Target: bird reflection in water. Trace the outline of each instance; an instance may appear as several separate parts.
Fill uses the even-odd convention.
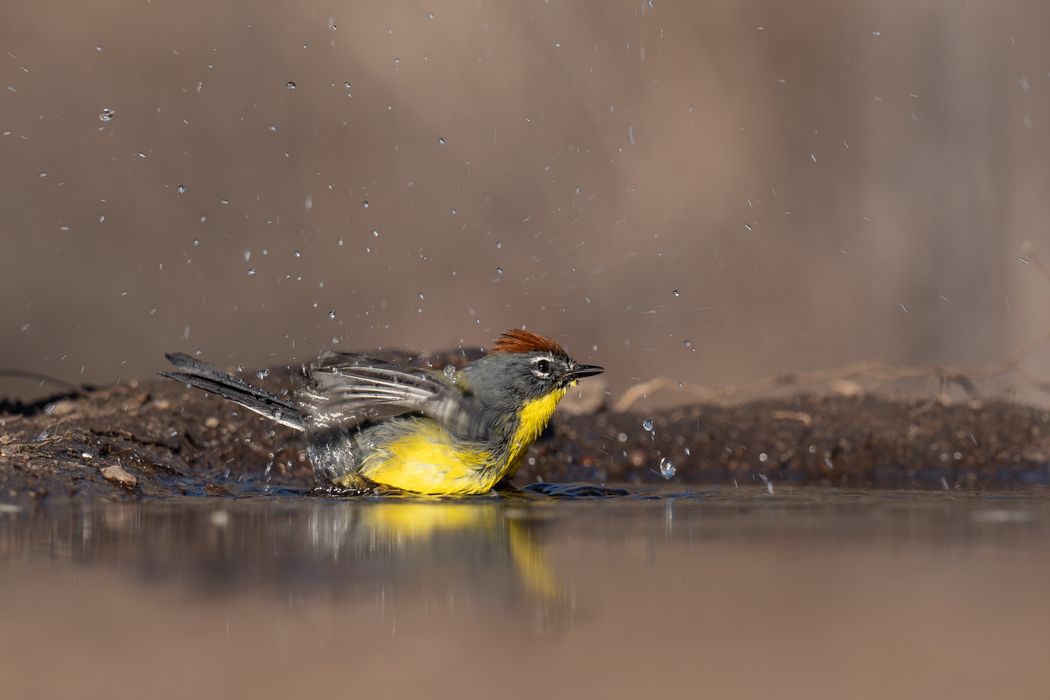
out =
[[[527,500],[487,497],[456,501],[407,498],[359,499],[282,498],[222,500],[199,499],[163,502],[43,506],[0,516],[0,558],[64,560],[95,566],[108,566],[137,575],[138,580],[158,585],[177,585],[184,594],[196,599],[274,592],[286,600],[319,597],[330,600],[385,601],[429,600],[438,604],[476,607],[475,612],[512,618],[523,613],[548,632],[571,614],[571,597],[562,587],[540,538],[547,508]]]

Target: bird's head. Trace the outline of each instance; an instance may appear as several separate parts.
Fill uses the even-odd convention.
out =
[[[525,330],[513,329],[502,334],[496,341],[492,351],[466,368],[471,389],[477,397],[490,406],[518,406],[549,397],[555,397],[555,404],[570,386],[574,386],[579,379],[604,372],[603,367],[576,363],[556,341]]]

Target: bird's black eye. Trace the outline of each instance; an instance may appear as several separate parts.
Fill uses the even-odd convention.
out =
[[[537,372],[542,375],[549,375],[551,370],[551,364],[549,360],[545,359],[539,359],[535,364],[535,368]]]

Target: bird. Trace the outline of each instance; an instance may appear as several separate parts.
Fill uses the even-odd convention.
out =
[[[433,370],[373,357],[362,353],[326,351],[304,370],[305,381],[287,396],[278,396],[185,353],[165,354],[176,370],[159,374],[231,401],[302,433],[317,483],[350,492],[368,492],[380,487],[416,495],[481,495],[512,479],[525,459],[529,448],[545,429],[561,399],[580,379],[602,373],[604,367],[577,363],[556,340],[517,327],[501,334],[489,352],[459,369]]]

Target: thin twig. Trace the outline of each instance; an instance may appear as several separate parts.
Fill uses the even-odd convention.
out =
[[[8,377],[33,380],[65,387],[72,393],[82,396],[85,392],[83,388],[75,383],[45,374],[27,370],[11,369],[0,369],[0,377]]]

